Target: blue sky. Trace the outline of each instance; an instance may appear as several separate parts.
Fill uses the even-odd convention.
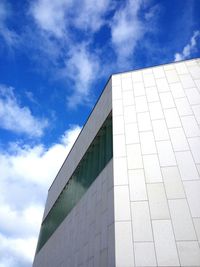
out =
[[[109,77],[112,73],[146,67],[200,56],[200,0],[170,0],[166,1],[142,0],[126,0],[122,1],[112,0],[53,0],[17,0],[0,0],[0,192],[0,267],[30,267],[34,253],[45,200],[48,188],[54,178]]]

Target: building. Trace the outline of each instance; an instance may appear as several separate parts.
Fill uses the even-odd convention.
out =
[[[51,267],[95,266],[108,267],[182,266],[200,266],[200,58],[113,75],[110,79],[52,185],[49,190],[35,258],[33,267]]]

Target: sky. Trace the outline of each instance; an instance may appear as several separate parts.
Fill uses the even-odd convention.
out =
[[[0,0],[0,267],[31,267],[33,259],[48,189],[51,184],[109,78],[112,73],[130,70],[192,58],[200,57],[200,0],[165,0],[161,1],[149,0],[19,0]]]

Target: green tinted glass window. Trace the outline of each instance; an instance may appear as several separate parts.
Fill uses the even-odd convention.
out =
[[[79,163],[73,174],[70,178],[56,201],[43,222],[41,226],[39,238],[37,246],[36,253],[40,250],[57,228],[77,203],[93,182],[112,157],[113,153],[112,140],[112,119],[111,115],[109,115],[83,157]]]

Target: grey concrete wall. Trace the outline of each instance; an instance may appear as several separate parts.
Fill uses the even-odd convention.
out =
[[[33,267],[73,267],[77,266],[86,267],[115,266],[114,243],[114,221],[113,172],[113,164],[111,159],[110,161],[97,178],[85,194],[42,248],[37,255],[34,262]]]
[[[81,160],[87,149],[96,135],[100,128],[110,112],[112,108],[111,93],[111,82],[108,83],[104,91],[96,105],[88,120],[80,134],[68,156],[49,190],[46,203],[45,208],[43,219],[44,220],[46,216],[64,187],[69,179],[73,173],[79,162]]]
[[[115,75],[112,77],[113,105],[113,130],[114,154],[113,158],[114,172],[114,196],[115,218],[115,244],[116,266],[120,267],[171,266],[200,266],[200,60],[196,59],[142,70]]]

